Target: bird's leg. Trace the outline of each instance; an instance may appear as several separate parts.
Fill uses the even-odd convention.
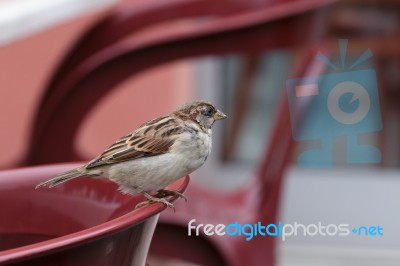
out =
[[[146,205],[156,202],[161,203],[170,208],[174,209],[175,212],[175,209],[172,203],[171,203],[164,198],[162,197],[157,197],[153,196],[146,192],[142,192],[142,194],[148,199],[142,202],[137,204],[135,208],[139,208]]]
[[[187,198],[181,193],[179,191],[173,190],[168,190],[162,189],[157,191],[157,192],[158,193],[153,196],[159,198],[164,198],[170,196],[175,196],[181,198],[183,198],[187,203]]]

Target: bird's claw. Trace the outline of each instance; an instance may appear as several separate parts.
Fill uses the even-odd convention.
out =
[[[145,197],[148,199],[142,202],[141,202],[136,205],[135,209],[154,203],[161,203],[165,205],[165,206],[174,210],[175,213],[175,208],[173,204],[166,200],[167,197],[172,196],[182,198],[187,202],[187,198],[180,192],[175,190],[168,190],[162,189],[157,191],[157,194],[153,195],[150,195],[150,194],[146,192],[142,192]]]
[[[165,205],[165,206],[174,210],[175,213],[175,208],[173,204],[168,201],[164,198],[159,198],[153,197],[155,198],[145,200],[145,201],[138,203],[135,207],[135,209],[154,203],[161,203]]]
[[[166,190],[162,189],[162,190],[157,191],[157,194],[153,196],[159,198],[164,198],[170,196],[175,196],[184,199],[186,203],[187,202],[187,198],[180,192],[175,190]]]

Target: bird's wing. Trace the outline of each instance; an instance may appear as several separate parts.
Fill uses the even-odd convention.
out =
[[[86,165],[86,169],[108,164],[112,164],[135,159],[167,153],[175,141],[176,137],[184,131],[184,128],[180,122],[175,118],[167,116],[152,120],[138,128],[136,131],[123,137],[112,145],[98,157],[91,161]]]

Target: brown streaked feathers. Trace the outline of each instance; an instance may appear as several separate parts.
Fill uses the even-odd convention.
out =
[[[150,121],[140,127],[135,131],[119,140],[112,145],[98,157],[88,163],[86,167],[88,169],[102,165],[116,163],[139,158],[152,156],[162,154],[168,152],[170,147],[172,146],[177,136],[184,131],[183,127],[177,127],[176,119],[169,116],[165,116]]]

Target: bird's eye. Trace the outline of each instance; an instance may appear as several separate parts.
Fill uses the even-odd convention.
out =
[[[203,115],[210,117],[213,115],[213,110],[210,108],[208,108],[203,111]]]

